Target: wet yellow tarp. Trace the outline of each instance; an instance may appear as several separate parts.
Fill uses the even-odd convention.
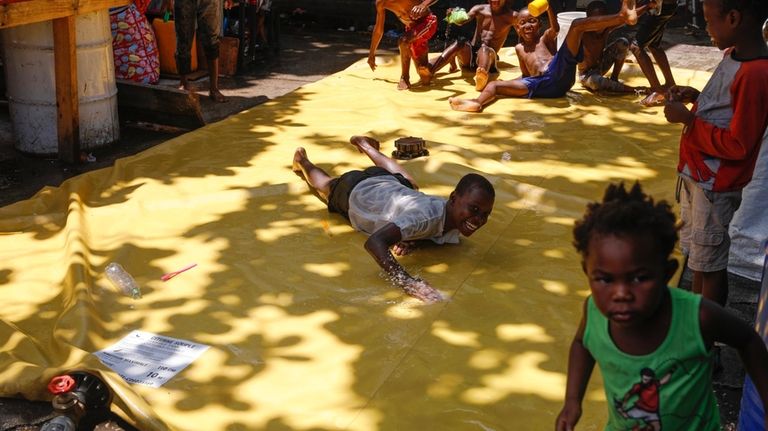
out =
[[[469,75],[440,74],[432,87],[397,92],[398,59],[382,57],[374,74],[363,61],[293,93],[117,162],[114,167],[84,174],[0,210],[0,395],[48,399],[44,389],[50,376],[78,367],[99,372],[117,394],[113,409],[144,430],[539,430],[552,428],[564,393],[567,352],[588,289],[571,242],[571,224],[611,181],[640,181],[657,198],[673,199],[680,126],[667,124],[661,108],[640,108],[637,96],[607,97],[592,95],[576,87],[566,98],[554,100],[501,99],[477,115],[450,111],[447,98],[476,95]],[[487,225],[460,245],[430,248],[400,259],[411,272],[425,277],[450,297],[448,302],[426,306],[388,285],[363,247],[364,235],[354,232],[340,216],[330,214],[290,169],[294,148],[304,145],[311,159],[334,174],[369,164],[347,141],[352,134],[372,134],[389,153],[397,136],[425,137],[430,156],[405,162],[425,192],[447,196],[460,176],[471,171],[485,174],[497,189],[496,206]],[[120,340],[133,328],[210,345],[211,349],[160,389],[127,384],[90,354]],[[137,301],[116,292],[103,275],[109,261],[120,262],[140,283],[144,297]],[[598,375],[587,393],[580,430],[602,429],[606,412]],[[674,70],[677,83],[702,88],[709,73]],[[193,263],[198,266],[164,283],[160,276]],[[645,85],[635,65],[627,65],[629,84]],[[519,69],[506,67],[502,79],[519,76]],[[503,62],[515,63],[511,49],[502,55]]]

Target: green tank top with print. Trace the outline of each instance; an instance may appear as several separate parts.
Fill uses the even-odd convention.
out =
[[[619,431],[641,429],[659,429],[663,431],[695,430],[699,431],[720,430],[719,412],[712,386],[712,362],[701,335],[699,319],[700,296],[675,288],[669,288],[672,306],[671,326],[665,339],[653,353],[640,356],[626,354],[618,349],[609,333],[608,320],[597,308],[592,297],[588,299],[586,324],[583,343],[595,359],[602,375],[609,412],[609,420],[604,430]]]

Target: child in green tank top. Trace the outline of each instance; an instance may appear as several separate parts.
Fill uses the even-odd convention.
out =
[[[581,415],[581,404],[595,363],[600,367],[609,408],[606,430],[720,430],[718,409],[712,388],[712,367],[711,354],[713,342],[721,342],[736,348],[762,398],[764,406],[768,406],[768,357],[765,344],[750,326],[714,302],[688,292],[666,286],[679,264],[670,257],[679,234],[674,215],[666,201],[655,203],[636,183],[628,192],[622,184],[608,186],[602,202],[590,204],[583,219],[577,222],[574,229],[574,245],[582,256],[582,267],[589,280],[591,295],[585,302],[583,316],[570,349],[565,404],[556,421],[556,431],[573,430]]]

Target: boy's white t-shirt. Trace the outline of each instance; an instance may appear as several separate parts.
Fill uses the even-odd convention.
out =
[[[362,181],[355,186],[349,196],[349,209],[348,213],[351,224],[357,230],[370,234],[375,232],[390,222],[396,225],[400,228],[403,241],[422,239],[429,239],[438,244],[459,243],[459,231],[454,229],[442,235],[445,217],[446,199],[431,196],[404,186],[395,178],[391,176],[377,176]]]

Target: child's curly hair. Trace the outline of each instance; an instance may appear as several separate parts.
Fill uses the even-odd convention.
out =
[[[625,236],[648,235],[656,238],[660,253],[663,253],[665,258],[669,257],[678,238],[678,229],[675,216],[667,202],[662,200],[657,203],[642,191],[641,185],[637,181],[628,192],[623,183],[609,185],[606,190],[602,202],[590,203],[583,218],[575,223],[573,232],[574,236],[574,246],[583,256],[587,255],[590,240],[595,234]]]

